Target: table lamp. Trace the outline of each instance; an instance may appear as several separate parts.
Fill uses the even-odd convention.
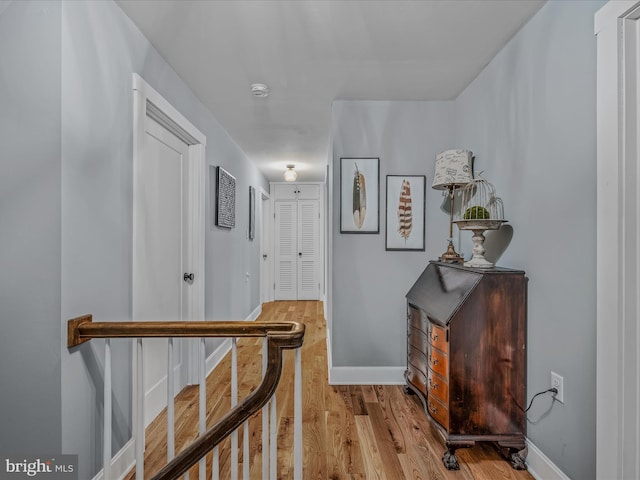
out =
[[[462,187],[469,183],[472,179],[473,161],[473,155],[471,151],[460,149],[447,150],[437,154],[436,159],[434,180],[432,186],[433,189],[447,191],[450,203],[450,214],[448,246],[446,252],[439,257],[440,261],[452,263],[462,263],[465,259],[456,252],[453,243],[453,213],[454,207],[455,189]]]

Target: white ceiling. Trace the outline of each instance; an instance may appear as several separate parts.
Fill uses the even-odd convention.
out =
[[[407,1],[378,0],[366,1],[312,0],[306,1],[260,0],[222,1],[116,0],[172,67],[210,110],[248,157],[252,159],[270,181],[281,181],[286,164],[295,163],[299,181],[323,181],[328,157],[332,100],[446,100],[455,98],[476,76],[514,34],[543,4],[544,0],[421,0]],[[253,98],[250,89],[251,83],[267,83],[272,91],[267,99]]]

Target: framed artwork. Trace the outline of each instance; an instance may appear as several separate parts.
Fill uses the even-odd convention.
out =
[[[251,186],[249,188],[249,232],[248,237],[249,235],[249,240],[254,240],[255,234],[255,188]]]
[[[216,209],[215,224],[220,227],[231,228],[235,227],[235,199],[236,181],[235,177],[230,174],[219,165],[216,170]]]
[[[340,158],[340,233],[367,234],[379,234],[379,224],[379,173],[380,169],[379,158]]]
[[[389,251],[425,251],[425,207],[426,197],[425,193],[426,177],[422,175],[413,176],[393,175],[386,175],[386,214],[385,249]]]

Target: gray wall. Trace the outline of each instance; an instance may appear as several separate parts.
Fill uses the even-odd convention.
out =
[[[594,261],[596,250],[596,110],[595,106],[596,38],[593,33],[593,15],[604,2],[552,2],[546,4],[498,55],[456,101],[456,143],[474,150],[478,168],[483,169],[504,200],[506,216],[513,229],[513,238],[500,263],[505,266],[523,268],[529,277],[528,378],[528,397],[549,387],[551,370],[565,377],[565,405],[557,403],[548,411],[551,403],[548,397],[537,399],[529,414],[530,419],[539,421],[529,423],[527,435],[543,452],[571,478],[582,479],[595,478],[596,306],[596,270]]]
[[[448,216],[438,210],[443,200],[441,192],[431,189],[433,160],[439,151],[454,147],[454,106],[452,102],[399,102],[335,101],[332,110],[333,166],[332,281],[331,299],[332,305],[331,330],[333,357],[333,366],[403,366],[406,360],[406,328],[404,296],[430,259],[435,258],[445,250],[448,233]],[[385,252],[385,229],[386,175],[427,175],[426,204],[426,252]],[[340,215],[339,194],[341,157],[380,157],[380,234],[340,234]]]
[[[61,164],[60,159],[60,4],[42,1],[38,2],[12,2],[0,15],[0,254],[0,413],[0,450],[1,454],[20,453],[46,453],[60,451],[61,442],[60,351],[61,331],[60,320],[60,220],[61,212],[60,189]]]
[[[381,181],[386,173],[427,174],[429,188],[437,151],[447,148],[469,148],[476,156],[476,171],[483,169],[504,201],[512,238],[498,264],[525,270],[529,278],[528,397],[549,387],[551,369],[565,377],[565,405],[551,403],[549,395],[538,399],[529,413],[528,438],[571,478],[589,479],[595,477],[595,298],[596,278],[595,263],[596,219],[595,98],[596,40],[593,34],[593,14],[604,2],[550,2],[522,29],[455,101],[436,105],[426,102],[335,102],[333,120],[333,179],[332,341],[334,366],[400,366],[405,364],[404,294],[430,259],[434,259],[444,250],[448,217],[439,208],[442,196],[427,188],[427,254],[384,252],[384,235],[347,235],[339,233],[339,157],[344,156],[381,156]],[[471,251],[471,234],[463,231],[461,249],[468,257]],[[487,245],[498,243],[502,235],[487,235]]]
[[[62,79],[62,152],[63,172],[62,321],[86,312],[92,312],[96,320],[129,320],[131,316],[132,201],[132,72],[138,73],[207,136],[206,160],[208,165],[221,165],[237,178],[236,228],[229,230],[214,226],[209,187],[215,188],[215,181],[209,182],[209,166],[207,172],[205,318],[210,319],[245,319],[259,304],[259,240],[247,241],[249,185],[268,189],[268,183],[217,122],[114,2],[65,2],[63,6]],[[92,342],[70,353],[62,348],[63,384],[62,440],[65,451],[80,454],[81,478],[101,469],[101,403],[103,342]],[[114,377],[114,454],[130,437],[130,378],[128,373]],[[130,359],[130,341],[114,342],[114,371],[127,372]],[[252,273],[249,283],[245,282],[245,272]],[[209,353],[216,345],[212,342],[208,346]]]
[[[132,196],[132,72],[138,73],[207,136],[206,164],[224,166],[237,179],[236,228],[228,230],[214,226],[208,189],[206,212],[206,319],[245,319],[259,304],[259,239],[248,241],[248,186],[268,188],[268,182],[114,2],[27,2],[12,2],[0,15],[0,143],[3,147],[0,180],[0,263],[4,272],[1,283],[0,371],[2,424],[0,431],[0,452],[67,453],[79,454],[79,478],[88,479],[101,469],[102,429],[103,341],[93,341],[69,352],[66,347],[66,319],[91,312],[97,322],[131,320]],[[114,341],[113,444],[114,455],[131,436],[130,341]],[[246,283],[245,271],[252,275]]]

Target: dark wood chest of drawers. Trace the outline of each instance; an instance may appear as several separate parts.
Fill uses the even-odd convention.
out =
[[[507,451],[514,468],[525,469],[524,459],[519,452],[525,448],[526,302],[527,279],[522,271],[499,268],[484,270],[437,262],[431,262],[407,294],[407,368],[405,375],[407,392],[417,394],[422,402],[426,413],[441,433],[447,448],[443,456],[444,464],[450,469],[460,468],[454,450],[463,447],[471,447],[478,441],[493,441]]]

